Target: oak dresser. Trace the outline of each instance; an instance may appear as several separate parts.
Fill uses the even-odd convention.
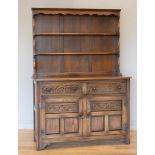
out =
[[[37,150],[41,150],[49,146],[53,143],[75,141],[104,140],[107,144],[109,141],[117,143],[121,142],[126,144],[130,143],[130,115],[130,77],[125,77],[120,73],[119,58],[120,54],[119,37],[120,36],[119,29],[120,10],[92,9],[73,9],[39,8],[32,8],[33,20],[33,62],[34,72],[33,77],[34,99],[34,139],[36,142]]]

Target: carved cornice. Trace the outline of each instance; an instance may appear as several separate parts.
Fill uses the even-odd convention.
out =
[[[93,15],[104,16],[102,15],[107,16],[118,16],[120,15],[120,11],[119,10],[115,11],[117,10],[79,10],[75,9],[69,10],[70,9],[66,10],[52,10],[48,9],[50,10],[39,9],[41,10],[37,9],[39,10],[33,10],[33,15],[40,15],[38,14],[47,15],[89,15],[91,16]]]

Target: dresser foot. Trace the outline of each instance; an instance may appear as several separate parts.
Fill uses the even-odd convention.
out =
[[[43,150],[47,148],[49,145],[44,143],[42,143],[37,146],[37,151]]]
[[[126,144],[130,144],[130,138],[129,137],[125,137],[124,140],[125,145]]]

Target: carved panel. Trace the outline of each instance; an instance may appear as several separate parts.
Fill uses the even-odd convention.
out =
[[[78,112],[78,104],[74,103],[54,103],[54,104],[49,103],[47,104],[46,105],[46,113],[65,113],[74,112]]]
[[[56,85],[43,86],[41,91],[43,95],[44,94],[53,94],[51,95],[62,94],[60,95],[65,94],[78,94],[82,92],[82,88],[78,85],[72,84],[64,84],[60,85],[60,84],[58,85],[54,84]]]
[[[111,111],[109,110],[113,111],[117,111],[121,110],[122,105],[121,102],[122,101],[117,100],[115,101],[108,101],[94,102],[91,103],[91,111]]]

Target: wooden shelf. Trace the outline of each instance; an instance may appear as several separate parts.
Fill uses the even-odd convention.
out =
[[[117,33],[34,33],[33,36],[119,36],[119,34]]]
[[[34,56],[43,55],[117,55],[120,53],[116,52],[98,52],[94,53],[88,52],[82,52],[84,53],[80,52],[82,53],[79,52],[77,53],[38,53],[34,54]]]

